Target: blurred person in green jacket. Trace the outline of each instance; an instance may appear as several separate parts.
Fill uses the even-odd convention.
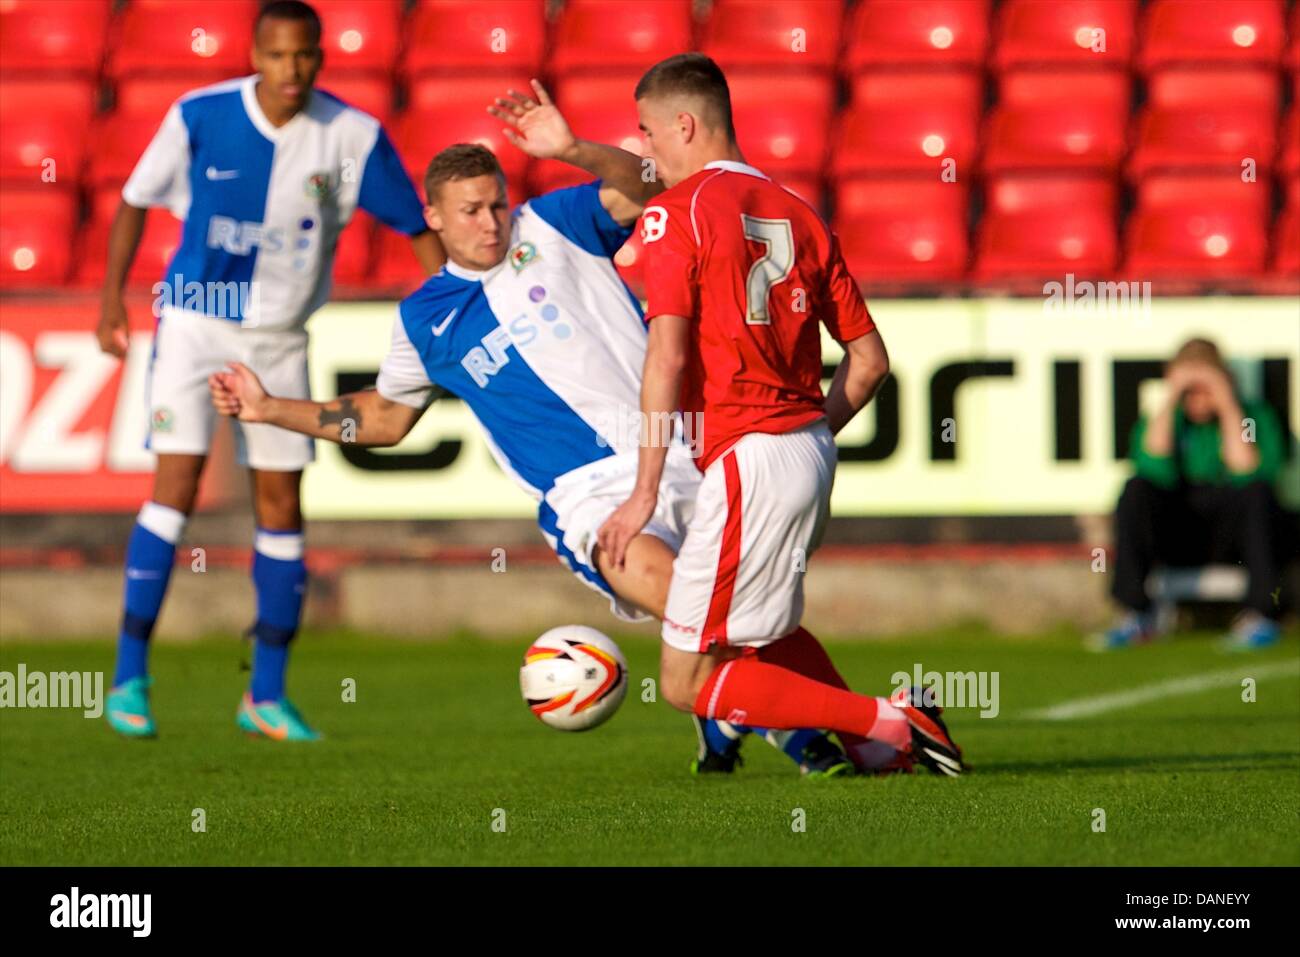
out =
[[[1285,519],[1272,486],[1284,461],[1284,437],[1275,412],[1265,403],[1240,399],[1233,378],[1215,343],[1198,337],[1185,343],[1168,364],[1165,376],[1167,393],[1157,414],[1140,419],[1133,430],[1130,453],[1136,471],[1125,487],[1117,507],[1112,595],[1124,611],[1117,624],[1099,638],[1100,647],[1119,648],[1150,641],[1163,629],[1144,587],[1153,566],[1198,566],[1211,563],[1244,563],[1249,575],[1249,594],[1226,642],[1233,648],[1246,649],[1271,646],[1279,637],[1281,571],[1285,558],[1283,542]]]

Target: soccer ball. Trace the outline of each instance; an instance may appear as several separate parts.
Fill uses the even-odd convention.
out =
[[[614,714],[625,696],[628,683],[626,662],[616,643],[594,628],[569,624],[552,629],[536,639],[526,652],[520,672],[521,692],[530,709],[541,721],[554,728],[567,731],[583,731],[600,725]]]

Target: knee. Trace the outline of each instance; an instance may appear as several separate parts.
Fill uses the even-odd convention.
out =
[[[301,527],[300,500],[297,487],[280,487],[266,488],[258,489],[257,500],[259,522],[263,527],[275,530],[295,530]]]
[[[156,503],[178,511],[188,516],[193,512],[197,496],[199,478],[198,474],[172,474],[168,475],[158,474],[155,478],[151,500]]]
[[[663,673],[661,677],[661,691],[665,700],[673,707],[684,712],[693,713],[696,698],[691,692],[691,682],[671,673]]]
[[[696,675],[682,670],[668,669],[661,669],[661,682],[660,689],[663,697],[672,707],[687,713],[694,713],[695,705],[703,681],[697,681]]]

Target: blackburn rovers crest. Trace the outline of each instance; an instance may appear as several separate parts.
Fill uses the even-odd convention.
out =
[[[530,263],[537,259],[538,255],[535,245],[525,240],[510,250],[508,258],[513,269],[518,273]]]
[[[322,171],[310,174],[305,180],[304,187],[307,196],[318,201],[322,201],[328,197],[331,187],[329,173]]]

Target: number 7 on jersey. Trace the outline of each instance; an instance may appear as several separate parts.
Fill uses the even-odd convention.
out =
[[[767,219],[741,214],[743,232],[746,239],[764,244],[765,253],[752,264],[747,277],[746,288],[747,307],[745,323],[755,325],[771,325],[768,303],[771,287],[782,282],[789,277],[794,261],[794,245],[790,219]]]

